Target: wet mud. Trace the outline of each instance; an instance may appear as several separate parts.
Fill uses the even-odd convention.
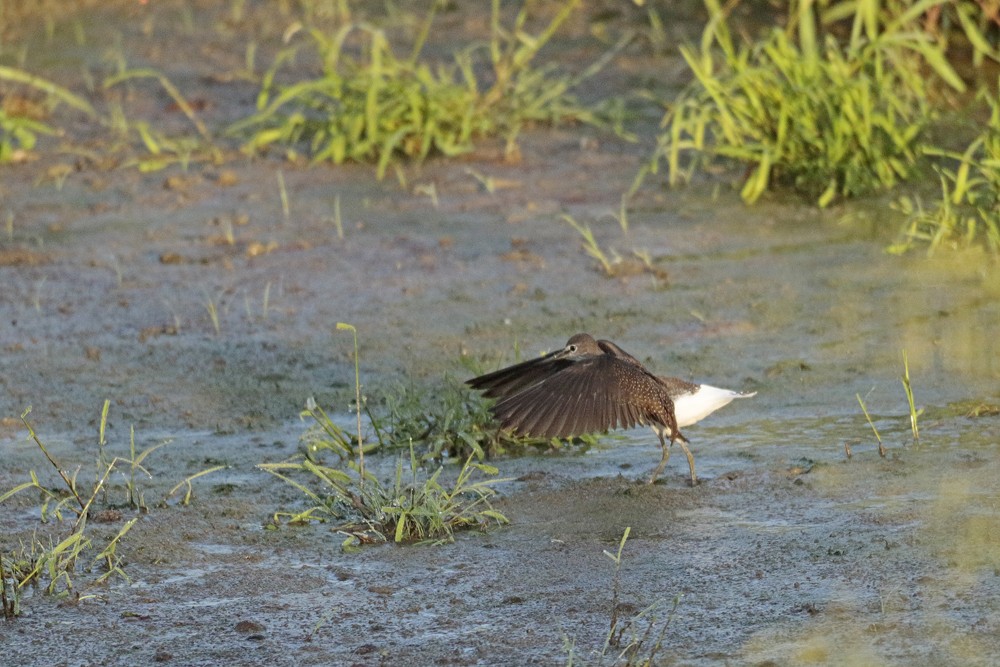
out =
[[[644,157],[643,148],[589,127],[563,127],[525,132],[518,163],[506,162],[497,144],[456,160],[433,160],[408,172],[408,185],[374,179],[371,166],[308,167],[263,157],[150,173],[85,164],[57,184],[46,175],[73,158],[51,149],[33,163],[2,167],[0,212],[12,214],[11,234],[0,242],[0,491],[25,481],[33,469],[52,487],[57,481],[19,420],[22,412],[64,466],[93,471],[101,404],[110,399],[108,451],[126,454],[132,426],[140,448],[171,440],[149,457],[142,488],[150,508],[118,547],[130,579],[88,589],[73,603],[27,591],[21,617],[0,624],[2,662],[23,665],[177,664],[184,665],[613,664],[632,638],[643,639],[632,659],[666,665],[927,664],[989,665],[1000,657],[1000,416],[1000,278],[996,264],[976,252],[894,257],[883,252],[896,226],[885,199],[820,211],[778,194],[749,210],[722,181],[669,191],[653,182],[639,193],[625,233],[611,215]],[[342,536],[324,524],[266,530],[274,512],[303,506],[297,491],[254,467],[295,454],[304,425],[296,417],[310,395],[347,424],[353,385],[352,341],[335,323],[350,322],[359,332],[362,381],[367,389],[466,377],[463,354],[494,364],[555,348],[579,330],[614,340],[660,373],[758,393],[687,429],[702,483],[689,487],[685,458],[675,455],[658,485],[642,483],[660,458],[655,434],[638,429],[591,447],[494,461],[505,479],[496,506],[512,520],[508,527],[458,535],[454,544],[371,547],[345,554]],[[221,100],[205,115],[216,124],[252,105],[252,87],[225,87],[202,78],[221,62],[240,61],[239,38],[214,37],[219,60],[173,63],[172,76],[194,96]],[[598,270],[561,214],[589,223],[602,247],[624,255],[646,251],[655,270],[609,279]],[[148,40],[128,25],[138,7],[109,11],[129,44],[166,69],[160,43],[197,41],[163,5]],[[22,493],[0,506],[0,548],[9,553],[38,528],[38,499]],[[628,85],[649,72],[653,61],[629,52],[593,85]],[[158,502],[182,479],[214,464],[228,467],[196,481],[191,505]],[[901,377],[905,349],[920,415],[920,442],[914,442]],[[131,513],[91,527],[95,538],[111,539]],[[857,401],[860,394],[888,451],[883,459]],[[289,216],[283,213],[277,178],[279,169],[289,193]],[[149,113],[171,120],[166,103],[147,101]],[[611,558],[630,527],[617,576]],[[604,646],[615,618],[619,646]],[[332,222],[339,198],[344,238]],[[487,192],[478,174],[500,185]]]

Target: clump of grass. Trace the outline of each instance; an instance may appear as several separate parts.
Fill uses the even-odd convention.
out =
[[[26,545],[23,540],[19,549],[0,556],[0,578],[3,588],[1,602],[5,614],[16,613],[21,591],[29,585],[41,585],[46,594],[67,597],[74,593],[79,597],[76,577],[89,559],[90,570],[103,570],[97,577],[89,580],[86,587],[96,586],[116,576],[128,580],[118,548],[122,540],[148,509],[136,474],[151,476],[143,465],[145,458],[170,441],[165,441],[138,451],[136,447],[134,429],[130,430],[129,456],[107,458],[105,437],[109,402],[105,401],[99,424],[97,472],[92,484],[83,481],[79,468],[71,472],[54,456],[27,419],[30,407],[20,416],[29,435],[62,482],[54,488],[42,483],[34,469],[29,474],[30,480],[0,494],[0,504],[23,492],[35,492],[42,501],[39,510],[42,523],[53,523],[58,527],[69,525],[68,531],[54,531],[42,536],[33,535]],[[126,520],[109,540],[97,536],[88,523],[99,507],[104,520],[115,521],[125,519],[123,509],[137,514]],[[120,488],[125,492],[120,503],[110,502],[108,493],[114,475],[121,475],[125,481]],[[190,479],[215,471],[217,467],[197,474],[187,480],[190,488]]]
[[[994,93],[983,92],[979,97],[985,100],[990,110],[989,121],[983,130],[961,154],[930,148],[928,153],[955,166],[939,163],[935,167],[940,179],[941,193],[940,199],[926,210],[918,197],[900,197],[893,205],[906,216],[899,242],[889,248],[890,252],[901,253],[913,248],[916,243],[926,244],[929,255],[942,246],[960,247],[983,242],[992,253],[1000,253],[1000,98]]]
[[[126,81],[140,79],[153,79],[160,85],[195,128],[206,144],[212,144],[212,136],[193,108],[175,85],[164,74],[152,69],[141,68],[125,70],[111,77],[104,81],[104,87],[107,89]]]
[[[453,481],[445,482],[443,478],[444,467],[439,465],[433,474],[427,475],[411,444],[406,470],[401,456],[397,462],[395,476],[388,482],[383,482],[370,472],[361,469],[362,449],[314,403],[309,403],[302,415],[312,419],[329,438],[311,438],[307,454],[280,463],[261,463],[257,467],[278,477],[301,491],[311,504],[306,510],[292,512],[275,512],[274,522],[304,523],[311,521],[337,521],[339,530],[346,535],[345,548],[374,542],[451,541],[456,530],[471,528],[485,529],[492,524],[508,523],[506,517],[491,506],[490,500],[495,494],[493,486],[502,480],[492,479],[498,472],[496,468],[467,458]],[[377,442],[370,445],[370,452],[380,446]],[[326,462],[331,454],[336,461]],[[486,479],[474,479],[481,474]]]
[[[184,135],[169,136],[144,121],[129,121],[120,107],[113,109],[109,123],[122,137],[136,137],[149,155],[128,159],[127,165],[136,167],[142,172],[158,171],[175,164],[186,170],[191,162],[222,162],[222,153],[215,145],[211,134],[193,106],[171,80],[159,71],[144,68],[128,69],[122,64],[121,71],[105,80],[103,84],[106,90],[130,82],[148,80],[155,81],[166,93],[195,129],[197,136]]]
[[[168,492],[164,499],[164,504],[168,503],[175,494],[182,489],[186,489],[184,495],[179,504],[186,506],[189,505],[192,500],[194,492],[193,481],[204,476],[227,468],[227,465],[222,464],[207,468],[191,475],[183,479]]]
[[[612,579],[612,593],[609,629],[601,649],[595,654],[593,664],[602,666],[609,657],[613,665],[642,666],[658,664],[654,656],[662,649],[664,637],[674,617],[683,595],[677,594],[665,620],[661,623],[655,612],[662,606],[655,602],[626,619],[622,619],[622,611],[627,608],[621,603],[621,572],[623,564],[623,552],[631,531],[630,527],[626,527],[614,553],[607,550],[602,551],[614,564],[614,573]],[[575,642],[567,640],[567,667],[577,664],[575,657]]]
[[[617,277],[621,278],[646,273],[650,274],[659,283],[666,283],[668,276],[667,272],[654,266],[652,258],[648,251],[633,249],[631,257],[623,257],[613,249],[606,253],[598,243],[589,225],[576,221],[572,216],[564,214],[562,218],[581,236],[581,246],[588,256],[595,260],[601,273],[608,277]],[[627,218],[623,215],[617,219],[623,230],[627,232]]]
[[[588,225],[577,222],[572,216],[564,214],[562,218],[566,222],[579,234],[582,240],[582,246],[588,256],[595,260],[604,274],[608,276],[614,276],[614,264],[621,259],[615,252],[612,258],[604,251],[596,240],[591,229]]]
[[[490,44],[473,45],[455,53],[451,64],[432,65],[420,57],[439,3],[435,3],[422,24],[409,57],[398,57],[385,31],[364,23],[349,23],[330,35],[316,29],[306,31],[306,44],[281,52],[264,78],[254,114],[230,127],[231,134],[250,134],[245,148],[255,151],[277,144],[292,147],[303,143],[315,162],[375,161],[379,178],[401,158],[421,161],[433,152],[451,156],[471,150],[476,137],[505,137],[509,154],[516,149],[516,139],[523,126],[538,122],[553,123],[566,119],[591,120],[591,115],[568,94],[576,80],[533,64],[534,57],[578,6],[581,0],[564,0],[547,26],[537,34],[526,33],[527,7],[520,10],[510,31],[500,24],[500,0],[492,0]],[[303,49],[314,51],[322,65],[321,76],[284,86],[277,84],[278,72]],[[486,51],[489,76],[484,78],[480,54]],[[362,41],[361,55],[356,57],[348,43]]]
[[[342,459],[348,459],[354,450],[363,455],[371,451],[406,452],[413,446],[421,463],[425,464],[446,459],[463,460],[473,455],[478,461],[491,456],[558,449],[565,445],[563,440],[519,436],[499,429],[490,411],[488,401],[447,373],[440,382],[429,383],[401,382],[379,389],[371,401],[359,391],[360,377],[356,377],[355,405],[360,405],[373,432],[372,440],[359,449],[359,440],[353,440],[312,400],[300,416],[310,419],[311,423],[299,440],[307,457],[321,450],[337,451]],[[474,376],[486,372],[477,362],[464,357],[463,361]],[[567,442],[593,445],[598,440],[596,436],[584,435]],[[363,433],[359,412],[356,432]]]
[[[414,383],[401,383],[379,392],[374,410],[369,409],[369,419],[380,441],[390,448],[408,447],[410,442],[422,444],[429,459],[475,454],[481,458],[492,447],[489,438],[489,416],[482,404],[475,401],[476,397],[458,387],[456,381],[446,381],[444,385],[430,392]]]
[[[873,0],[834,3],[826,8],[829,16],[851,18],[848,39],[840,40],[834,32],[818,35],[813,0],[791,0],[787,29],[773,28],[761,42],[736,44],[730,34],[725,11],[716,0],[704,0],[711,16],[698,48],[683,46],[680,51],[696,79],[668,110],[650,163],[639,173],[632,190],[664,163],[670,184],[689,181],[694,173],[719,157],[747,165],[747,175],[740,194],[747,203],[755,202],[772,184],[785,184],[816,199],[823,207],[839,196],[849,197],[891,187],[911,174],[921,153],[921,137],[935,115],[928,96],[928,70],[958,91],[965,87],[945,58],[942,46],[929,34],[913,27],[918,19],[934,2],[892,5],[886,12]]]
[[[345,534],[344,548],[375,542],[451,541],[456,530],[472,528],[484,529],[491,525],[507,523],[506,517],[492,507],[490,501],[495,495],[494,485],[504,480],[495,479],[497,468],[474,460],[470,454],[453,480],[445,481],[445,467],[439,464],[433,473],[426,474],[411,440],[408,450],[408,466],[401,456],[397,461],[394,478],[385,483],[365,468],[365,452],[388,446],[379,434],[369,446],[364,445],[361,418],[363,407],[357,349],[357,332],[352,325],[338,324],[338,329],[353,331],[355,338],[357,432],[355,441],[310,399],[302,416],[315,422],[306,437],[307,452],[288,461],[258,464],[258,468],[277,476],[303,493],[312,505],[303,511],[274,513],[275,524],[284,519],[292,523],[333,520],[338,522],[338,529]],[[331,455],[336,459],[326,462]]]
[[[446,375],[440,383],[400,383],[382,390],[377,396],[373,407],[366,405],[366,410],[381,447],[387,449],[406,450],[411,442],[420,446],[422,460],[427,461],[449,458],[463,459],[471,454],[477,457],[522,454],[529,451],[552,451],[571,445],[593,446],[599,440],[597,435],[584,435],[565,440],[521,436],[499,429],[489,409],[489,402],[450,375]],[[472,375],[479,375],[487,371],[476,361],[464,356],[462,362]]]
[[[274,513],[275,524],[283,520],[293,524],[314,521],[336,521],[338,530],[346,535],[344,548],[379,542],[451,541],[456,530],[472,528],[485,529],[491,525],[508,523],[506,517],[492,507],[490,501],[495,495],[494,485],[504,480],[494,479],[498,472],[495,467],[467,458],[456,476],[446,482],[443,465],[428,475],[411,446],[405,467],[402,455],[398,460],[393,478],[385,483],[369,471],[362,477],[355,449],[349,438],[313,444],[308,457],[298,456],[289,461],[259,464],[258,468],[278,477],[301,491],[311,504],[306,510]],[[313,409],[306,409],[310,417],[320,420],[327,418]],[[354,458],[343,458],[345,448],[354,453]],[[333,454],[337,460],[327,463],[328,454]],[[337,428],[331,422],[323,428]]]
[[[27,113],[19,112],[7,107],[12,96],[8,96],[0,108],[0,163],[9,162],[33,149],[39,135],[58,135],[58,130]],[[64,88],[52,82],[19,69],[0,65],[0,80],[25,86],[44,95],[48,107],[64,104],[93,118],[98,115],[87,101]]]
[[[655,664],[655,656],[662,646],[663,638],[673,618],[682,596],[677,594],[666,619],[662,624],[658,633],[654,637],[653,633],[658,621],[653,612],[660,606],[656,602],[623,621],[620,615],[622,608],[620,601],[622,556],[626,542],[630,534],[630,527],[625,528],[616,553],[603,552],[614,564],[613,589],[609,631],[601,651],[602,659],[612,647],[619,651],[614,664],[637,665],[648,665]],[[640,623],[645,623],[645,627],[640,629]]]
[[[377,399],[375,409],[369,411],[369,418],[382,446],[388,449],[406,449],[411,442],[420,445],[423,460],[439,460],[443,458],[464,458],[472,454],[481,459],[488,455],[497,455],[523,451],[527,448],[546,449],[554,445],[549,440],[533,438],[520,438],[501,431],[496,427],[487,405],[480,397],[456,380],[446,376],[443,382],[432,387],[412,383],[396,385],[381,392]]]
[[[89,551],[95,548],[92,535],[87,529],[87,520],[113,472],[127,465],[133,470],[138,469],[148,474],[141,465],[142,459],[164,443],[150,448],[130,459],[116,457],[106,462],[99,462],[97,478],[90,488],[79,479],[79,468],[71,474],[54,457],[27,420],[30,407],[20,416],[30,436],[64,484],[61,489],[55,490],[43,485],[34,471],[30,471],[30,481],[23,483],[0,495],[0,503],[23,491],[32,490],[38,493],[42,499],[40,514],[43,522],[54,520],[61,525],[65,515],[73,519],[68,535],[55,543],[50,537],[47,545],[34,537],[29,548],[22,545],[21,551],[8,558],[8,575],[14,578],[18,590],[30,584],[46,580],[45,593],[65,595],[73,590],[78,561]],[[118,532],[100,551],[93,561],[105,564],[105,571],[94,583],[100,583],[115,575],[127,579],[117,553],[117,544],[137,521],[136,517],[126,522]],[[135,489],[131,480],[127,486],[129,503],[137,510]],[[102,440],[107,416],[106,408],[102,413],[100,430]]]
[[[925,410],[916,408],[908,364],[908,355],[904,349],[902,353],[903,367],[903,374],[900,379],[907,399],[910,427],[914,443],[919,443],[919,427],[918,420]],[[860,394],[856,394],[856,398],[869,425],[873,432],[876,439],[880,456],[884,458],[886,454],[886,449],[863,399]],[[847,457],[851,459],[851,450],[849,444],[845,443],[845,450]]]
[[[971,401],[964,404],[965,408],[962,414],[968,418],[977,418],[987,416],[995,416],[1000,415],[1000,405],[986,403],[981,401]]]
[[[45,123],[27,116],[12,114],[0,107],[0,163],[6,163],[14,161],[34,148],[39,135],[50,135],[57,134],[55,130]]]

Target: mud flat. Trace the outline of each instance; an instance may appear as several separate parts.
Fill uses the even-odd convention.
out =
[[[642,158],[642,149],[589,129],[563,128],[526,134],[519,164],[505,163],[494,146],[458,161],[432,161],[411,174],[409,188],[374,180],[369,166],[299,168],[270,158],[142,175],[130,169],[81,169],[57,186],[45,177],[60,155],[3,170],[1,210],[13,213],[12,233],[0,250],[0,490],[24,482],[31,470],[56,480],[18,418],[27,406],[34,429],[64,465],[92,471],[101,404],[110,398],[109,450],[125,453],[131,426],[141,447],[172,440],[149,458],[143,489],[151,508],[119,546],[129,579],[86,590],[76,604],[28,591],[20,618],[0,624],[0,650],[10,664],[489,664],[611,664],[621,648],[602,649],[614,616],[623,643],[646,636],[633,658],[653,657],[655,664],[993,664],[1000,653],[1000,538],[998,510],[1000,274],[979,254],[888,257],[879,215],[844,223],[844,209],[824,213],[777,198],[748,210],[729,191],[647,189],[640,194],[626,235],[610,215]],[[346,422],[354,378],[351,341],[333,328],[346,321],[358,328],[365,387],[466,377],[461,355],[509,361],[517,344],[525,355],[553,349],[578,330],[613,339],[659,372],[757,392],[688,430],[703,483],[691,489],[683,456],[675,457],[659,485],[641,483],[659,459],[655,435],[639,429],[594,447],[495,461],[506,481],[497,504],[512,524],[440,546],[380,546],[344,554],[341,536],[325,525],[264,529],[275,511],[302,506],[296,491],[253,466],[293,455],[303,428],[296,415],[310,395]],[[646,250],[656,271],[607,279],[581,249],[579,235],[560,219],[563,212],[590,224],[604,248]],[[38,499],[21,494],[0,506],[0,549],[12,551],[38,527]],[[154,506],[178,481],[213,464],[228,468],[197,481],[191,505]],[[914,444],[900,376],[905,348],[920,415],[920,442]],[[855,395],[860,393],[889,452],[881,458]],[[615,613],[615,552],[626,526]],[[278,195],[278,169],[291,197],[286,217]],[[109,540],[126,516],[91,530]],[[338,196],[345,227],[341,239],[331,219]],[[181,48],[174,56],[196,70],[197,56]],[[885,201],[857,204],[857,211],[881,210]],[[490,193],[473,173],[502,184]]]

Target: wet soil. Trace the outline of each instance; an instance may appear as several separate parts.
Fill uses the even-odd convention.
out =
[[[149,457],[142,488],[150,507],[119,546],[129,580],[84,589],[78,602],[27,592],[20,618],[0,623],[2,662],[21,665],[214,664],[612,664],[632,638],[644,639],[633,658],[661,664],[994,664],[1000,654],[1000,523],[998,508],[1000,278],[996,265],[977,253],[895,257],[883,252],[896,224],[884,199],[821,212],[780,194],[748,210],[721,180],[669,191],[653,182],[638,194],[626,234],[612,216],[645,151],[592,127],[527,131],[516,163],[488,141],[475,155],[410,168],[407,185],[375,180],[370,165],[306,167],[271,158],[241,158],[150,173],[83,160],[56,142],[44,144],[35,161],[2,167],[0,212],[12,222],[0,245],[0,490],[22,483],[34,469],[49,486],[57,481],[19,420],[22,411],[64,467],[93,470],[101,405],[110,398],[108,451],[127,454],[131,427],[140,448],[171,440]],[[353,387],[352,340],[335,323],[351,322],[359,332],[363,384],[370,392],[406,380],[429,388],[465,377],[464,354],[491,365],[555,348],[578,330],[615,340],[658,372],[759,393],[688,429],[702,482],[691,488],[684,459],[676,456],[660,484],[642,483],[659,458],[655,435],[638,429],[590,448],[495,460],[505,478],[497,505],[512,525],[458,536],[454,544],[371,547],[345,554],[342,536],[325,524],[265,530],[274,512],[303,506],[297,492],[254,466],[294,455],[304,426],[296,417],[310,395],[347,423]],[[218,10],[193,3],[123,4],[85,9],[54,26],[59,40],[79,21],[92,41],[68,49],[50,75],[71,86],[73,63],[97,63],[104,33],[120,35],[126,52],[161,69],[193,98],[211,100],[205,120],[220,127],[252,108],[254,87],[211,76],[239,65],[250,33],[271,54],[290,16],[260,7],[233,25]],[[622,93],[648,79],[667,90],[679,81],[651,78],[658,67],[679,73],[676,58],[626,51],[584,94]],[[648,252],[654,270],[608,279],[587,256],[562,213],[589,224],[605,250]],[[638,20],[592,3],[551,56],[572,64],[602,52],[587,33],[599,18],[621,28]],[[0,506],[0,548],[8,553],[38,530],[38,499],[21,493]],[[179,122],[164,96],[140,86],[129,98],[130,111],[166,124]],[[193,503],[158,503],[179,480],[218,463],[228,468],[195,481]],[[900,378],[904,348],[921,415],[915,444]],[[95,543],[110,539],[134,513],[90,526]],[[883,459],[857,402],[860,393],[889,452]],[[27,28],[18,37],[37,55],[47,38]],[[612,559],[626,526],[631,529],[617,577]],[[444,20],[476,31],[475,18],[459,11]],[[289,192],[287,217],[279,197],[279,170]],[[614,617],[620,646],[604,647]],[[339,198],[344,235],[332,223]]]

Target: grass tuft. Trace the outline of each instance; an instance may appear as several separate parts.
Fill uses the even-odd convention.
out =
[[[154,172],[175,164],[186,170],[192,161],[219,163],[222,159],[222,153],[215,144],[212,135],[191,104],[169,78],[154,69],[126,69],[122,62],[119,73],[107,78],[103,84],[105,91],[127,82],[152,80],[158,83],[188,120],[198,136],[185,135],[173,137],[165,135],[144,121],[129,121],[120,106],[112,106],[107,124],[119,134],[128,138],[136,137],[149,155],[128,160],[126,164],[137,167],[141,172]]]
[[[499,430],[496,426],[487,404],[479,395],[451,377],[446,377],[442,383],[431,386],[412,383],[396,385],[380,392],[374,409],[369,411],[369,417],[383,447],[387,449],[406,449],[410,442],[421,445],[423,453],[421,458],[427,461],[448,458],[464,458],[472,454],[481,459],[485,456],[519,453],[529,450],[547,450],[563,446],[559,440],[518,437]]]
[[[254,114],[230,127],[230,133],[249,137],[244,148],[255,152],[274,145],[288,146],[291,154],[303,144],[315,162],[375,162],[379,179],[402,158],[420,162],[433,152],[449,156],[470,152],[477,137],[506,138],[508,155],[516,153],[516,139],[522,128],[533,123],[555,123],[566,119],[593,121],[593,117],[568,94],[577,81],[546,66],[534,67],[535,56],[580,4],[580,0],[565,0],[543,31],[533,35],[523,30],[528,8],[521,8],[511,30],[501,25],[499,0],[492,0],[491,35],[488,45],[471,45],[453,54],[451,63],[431,64],[420,57],[438,7],[436,2],[423,21],[410,56],[398,57],[385,31],[365,23],[348,23],[330,35],[317,29],[302,31],[306,42],[281,52],[264,78]],[[282,68],[304,50],[314,54],[322,64],[321,76],[284,85],[276,83]],[[361,55],[354,55],[354,45],[361,43]]]
[[[979,97],[987,104],[990,113],[988,122],[982,131],[962,153],[929,148],[926,153],[942,161],[935,166],[940,181],[941,197],[926,210],[919,198],[903,196],[894,201],[894,207],[906,216],[899,241],[889,248],[890,252],[901,253],[911,249],[918,243],[925,244],[929,255],[942,246],[961,247],[982,243],[994,254],[1000,253],[1000,97],[995,93],[982,92]]]
[[[439,465],[433,473],[427,474],[411,442],[405,464],[403,455],[398,458],[393,479],[384,483],[368,470],[362,470],[363,450],[311,400],[302,415],[311,419],[327,437],[309,439],[307,453],[285,462],[259,464],[258,468],[274,475],[302,492],[311,505],[303,511],[274,513],[275,526],[283,520],[295,524],[317,521],[337,521],[339,531],[345,534],[344,548],[379,542],[451,541],[456,530],[471,528],[486,529],[489,525],[508,523],[506,517],[492,507],[490,501],[495,495],[494,485],[505,480],[493,479],[499,471],[495,467],[466,458],[455,479],[445,480],[443,466]],[[370,451],[380,447],[380,441],[369,445]],[[325,462],[332,453],[336,461]]]
[[[18,589],[44,578],[48,581],[45,591],[50,594],[67,593],[73,589],[73,578],[79,558],[92,547],[92,539],[87,530],[87,518],[98,496],[121,461],[118,457],[105,464],[99,465],[98,476],[92,487],[88,488],[78,482],[78,470],[70,474],[54,457],[27,420],[30,407],[20,416],[32,439],[63,482],[62,490],[54,490],[42,485],[34,470],[30,471],[30,481],[21,484],[0,495],[0,504],[22,491],[35,490],[43,500],[40,510],[42,522],[52,520],[62,522],[64,513],[75,517],[68,535],[56,544],[50,541],[48,547],[34,537],[30,549],[22,548],[20,553],[12,554],[8,561],[8,575],[14,578]],[[114,566],[106,574],[120,571],[114,552],[119,538],[132,527],[127,524],[97,557]],[[101,428],[102,435],[105,411]]]
[[[626,527],[614,553],[607,550],[602,551],[614,564],[614,573],[612,579],[612,593],[609,629],[599,652],[595,652],[593,664],[602,666],[609,657],[612,664],[635,667],[659,664],[655,657],[662,648],[665,635],[671,624],[683,596],[679,594],[674,598],[672,606],[662,621],[655,615],[662,605],[655,602],[626,619],[622,619],[622,612],[632,607],[621,602],[621,574],[623,563],[623,552],[631,531],[631,527]],[[577,664],[574,641],[567,638],[566,647],[568,655],[566,665],[570,667]]]
[[[605,277],[614,278],[622,278],[642,274],[648,274],[652,276],[655,284],[660,285],[666,284],[668,279],[668,273],[664,270],[655,266],[651,255],[645,250],[633,249],[630,257],[623,257],[613,249],[609,253],[604,251],[596,239],[589,225],[576,221],[571,215],[565,214],[561,218],[581,236],[581,246],[588,256],[595,260],[600,271]],[[624,232],[627,234],[627,218],[623,208],[621,215],[615,216]]]
[[[176,86],[164,74],[152,69],[141,68],[137,69],[125,70],[109,78],[104,81],[104,88],[108,89],[126,81],[138,79],[151,79],[157,81],[174,103],[189,120],[207,146],[212,144],[212,136],[191,105]]]
[[[900,379],[907,399],[910,427],[914,443],[919,443],[919,429],[918,420],[925,410],[916,408],[909,371],[907,354],[904,349],[902,353],[903,367],[903,374]],[[860,394],[856,394],[856,398],[869,425],[873,432],[876,439],[880,456],[884,458],[886,454],[886,449],[865,403]],[[849,444],[845,443],[845,450],[847,458],[851,458],[851,449]]]
[[[920,155],[922,134],[935,115],[929,100],[928,80],[942,81],[959,91],[965,87],[944,56],[943,47],[929,33],[913,28],[921,15],[918,5],[928,8],[933,2],[920,2],[911,7],[893,5],[883,12],[875,1],[839,2],[826,7],[826,15],[849,20],[849,36],[844,40],[834,29],[819,35],[813,0],[789,2],[789,27],[772,29],[761,42],[736,44],[726,23],[732,2],[724,9],[717,0],[704,0],[711,16],[698,48],[684,45],[680,51],[696,79],[668,110],[650,163],[637,175],[633,193],[648,173],[656,173],[664,163],[670,184],[689,181],[695,172],[721,157],[747,166],[741,197],[750,204],[776,183],[788,185],[826,206],[836,198],[854,196],[891,187],[911,174]]]
[[[43,484],[35,470],[28,471],[30,479],[0,494],[0,504],[23,492],[35,493],[41,500],[40,519],[43,524],[53,524],[55,529],[40,536],[35,533],[26,545],[22,540],[20,549],[0,554],[0,601],[6,617],[18,614],[22,589],[30,585],[41,585],[46,594],[67,597],[73,594],[80,600],[76,578],[81,571],[103,570],[97,577],[89,580],[84,589],[101,584],[116,576],[128,581],[118,549],[122,540],[147,510],[142,489],[137,482],[137,473],[151,477],[143,463],[148,456],[170,441],[165,441],[138,452],[135,443],[134,429],[130,431],[130,449],[128,457],[107,458],[105,436],[109,402],[102,409],[98,433],[97,475],[92,483],[84,483],[79,468],[71,471],[54,456],[28,420],[30,406],[20,417],[30,437],[62,483],[53,487]],[[100,506],[102,519],[113,521],[124,519],[123,509],[138,513],[125,521],[113,536],[107,540],[90,527],[88,522]],[[119,475],[125,479],[124,485],[112,487],[123,491],[122,502],[116,504],[108,500],[113,478]],[[217,469],[196,474],[189,480]],[[89,558],[90,567],[80,565]],[[69,523],[68,531],[59,530]]]
[[[60,131],[36,117],[41,111],[23,99],[7,93],[0,109],[0,164],[19,160],[34,148],[39,135],[57,135]],[[81,112],[93,119],[97,117],[95,110],[87,101],[53,82],[20,69],[6,66],[0,66],[0,82],[7,82],[24,86],[45,96],[49,107],[62,104]]]
[[[273,526],[284,520],[294,524],[316,521],[335,520],[346,538],[342,545],[345,549],[376,542],[451,541],[456,530],[472,528],[484,529],[491,525],[508,523],[507,518],[492,507],[490,501],[495,495],[494,485],[506,480],[495,479],[497,468],[474,460],[477,453],[482,459],[482,450],[472,441],[475,452],[468,454],[454,479],[446,479],[444,465],[438,465],[433,473],[426,473],[423,459],[417,455],[412,436],[408,439],[407,466],[402,455],[397,459],[394,478],[384,483],[365,466],[365,450],[388,449],[399,444],[402,431],[372,422],[375,433],[374,441],[365,446],[361,411],[369,411],[361,391],[357,331],[351,324],[337,323],[337,329],[351,331],[354,337],[356,432],[355,440],[339,426],[310,398],[301,416],[314,422],[303,436],[304,452],[287,461],[259,464],[258,468],[274,475],[303,493],[310,505],[304,510],[293,512],[275,512]]]

